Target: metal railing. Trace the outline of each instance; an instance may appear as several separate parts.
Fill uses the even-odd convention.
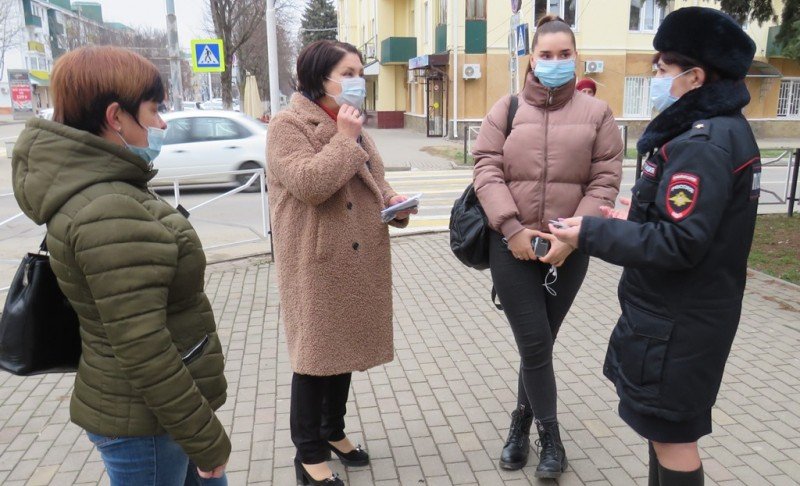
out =
[[[271,234],[271,223],[267,207],[265,173],[263,169],[247,169],[243,170],[208,173],[194,174],[182,176],[157,178],[153,181],[173,181],[172,186],[174,193],[175,208],[181,205],[181,180],[192,179],[214,175],[232,175],[251,174],[250,178],[243,184],[233,189],[186,209],[190,213],[205,207],[228,196],[247,190],[256,180],[260,186],[261,200],[261,235],[256,238],[249,239],[207,247],[203,250],[210,250],[263,241],[269,237],[271,255],[275,254]],[[18,213],[0,222],[0,228],[24,216],[23,211]],[[14,193],[2,193],[0,198],[13,197]],[[5,292],[10,287],[2,287],[0,292]]]
[[[206,172],[181,176],[155,178],[152,182],[165,181],[172,181],[174,205],[177,209],[181,204],[181,180],[204,178],[209,176],[226,175],[235,175],[251,174],[250,178],[244,183],[230,190],[189,208],[184,208],[187,212],[191,213],[207,206],[228,196],[242,192],[250,188],[258,180],[260,192],[261,220],[261,237],[206,247],[204,249],[209,250],[262,241],[269,238],[271,256],[274,255],[274,248],[271,236],[271,222],[267,206],[267,197],[265,173],[263,168],[258,169],[247,169],[232,171]]]
[[[759,201],[759,204],[772,205],[778,205],[787,204],[787,213],[788,217],[793,217],[795,204],[800,201],[797,193],[798,179],[798,175],[800,175],[800,148],[785,148],[779,156],[766,162],[762,161],[762,167],[769,166],[779,166],[780,161],[786,158],[786,166],[787,170],[784,188],[784,195],[780,196],[777,192],[762,188],[760,192],[769,194],[774,197],[777,201],[767,202],[763,202]],[[643,158],[643,154],[639,153],[637,156],[635,175],[635,179],[638,180],[641,174]]]
[[[480,129],[480,125],[474,126],[465,126],[463,140],[464,138],[464,146],[463,161],[464,165],[467,165],[469,156],[472,152],[472,141],[476,138]]]

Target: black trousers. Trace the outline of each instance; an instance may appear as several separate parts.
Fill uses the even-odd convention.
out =
[[[556,292],[555,296],[550,294],[543,285],[551,265],[535,261],[524,261],[516,259],[504,243],[500,234],[492,231],[490,242],[490,269],[494,285],[515,338],[521,358],[518,387],[518,405],[524,405],[532,409],[537,419],[543,422],[555,422],[557,411],[557,394],[553,363],[553,346],[559,329],[574,300],[588,270],[589,256],[574,251],[557,271],[557,280],[549,287]]]
[[[329,376],[313,376],[294,373],[292,379],[290,411],[290,420],[291,438],[297,449],[297,458],[304,464],[318,464],[327,460],[330,454],[327,442],[339,441],[347,437],[344,431],[346,408],[351,380],[351,373]]]

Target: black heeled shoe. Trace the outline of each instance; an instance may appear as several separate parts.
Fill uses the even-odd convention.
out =
[[[356,446],[353,450],[347,453],[343,453],[334,446],[328,442],[328,445],[331,451],[336,454],[343,464],[350,467],[360,467],[369,465],[370,458],[367,452],[362,449],[360,444]]]
[[[335,473],[330,477],[323,480],[317,480],[313,478],[303,465],[301,461],[295,458],[294,461],[297,483],[304,486],[309,485],[318,486],[316,485],[331,486],[345,486],[345,484],[341,478]]]

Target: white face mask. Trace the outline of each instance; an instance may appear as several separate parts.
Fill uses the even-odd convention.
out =
[[[336,96],[326,92],[326,94],[332,98],[340,106],[347,104],[360,110],[366,97],[366,80],[362,77],[355,77],[351,78],[343,78],[340,82],[331,78],[326,79],[341,85],[341,93]]]

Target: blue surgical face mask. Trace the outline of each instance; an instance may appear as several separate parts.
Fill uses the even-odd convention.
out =
[[[576,63],[575,59],[555,60],[551,60],[537,59],[534,70],[534,74],[539,80],[541,84],[549,88],[556,88],[564,85],[571,81],[575,76],[575,71]]]
[[[118,134],[129,150],[149,163],[152,163],[154,159],[158,156],[161,150],[165,136],[166,130],[161,129],[154,127],[147,127],[147,133],[148,147],[131,146],[119,132]]]
[[[328,78],[331,81],[341,85],[341,93],[337,95],[326,94],[334,99],[339,106],[350,105],[360,110],[366,97],[366,80],[362,77],[354,77],[350,78],[344,78],[340,81]]]
[[[689,69],[673,77],[655,77],[650,79],[650,99],[655,109],[659,112],[663,112],[678,100],[678,98],[671,95],[671,90],[674,80],[690,71]]]

